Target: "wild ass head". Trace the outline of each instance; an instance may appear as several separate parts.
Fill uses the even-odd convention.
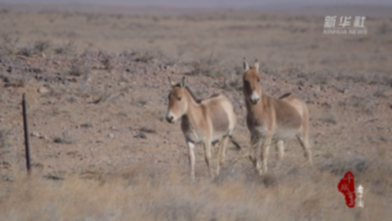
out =
[[[246,62],[244,57],[243,66],[244,70],[243,81],[243,90],[246,101],[247,100],[252,104],[254,105],[258,103],[261,97],[262,89],[261,91],[260,80],[260,76],[258,72],[259,66],[258,60],[256,60],[254,65],[253,67],[249,67],[248,63]]]
[[[172,89],[168,96],[169,102],[167,116],[166,114],[166,119],[169,123],[173,123],[183,116],[187,111],[188,107],[187,90],[185,86],[185,77],[183,77],[180,83],[176,84],[171,81],[171,80],[169,76],[169,80],[171,87],[172,85]]]

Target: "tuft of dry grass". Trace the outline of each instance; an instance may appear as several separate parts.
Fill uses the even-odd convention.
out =
[[[387,93],[386,95],[386,90],[378,89],[373,95],[374,97],[387,99],[388,97]]]
[[[47,40],[39,40],[34,43],[34,48],[37,52],[42,53],[50,49],[51,46],[51,42]]]
[[[345,106],[349,106],[353,107],[358,111],[356,112],[365,113],[369,115],[372,115],[374,112],[375,107],[374,106],[374,100],[368,97],[360,97],[356,95],[352,95],[351,97],[343,101],[339,102],[339,105],[345,107]]]
[[[222,64],[221,60],[213,57],[214,56],[210,56],[208,57],[202,58],[194,62],[189,63],[191,70],[190,72],[186,73],[187,75],[196,76],[200,75],[215,78],[225,76],[229,73],[230,73],[230,70],[226,68],[226,66]]]
[[[1,38],[2,38],[2,41],[0,45],[0,57],[13,55],[17,54],[18,50],[18,48],[19,38],[13,38],[9,35],[7,34],[3,34]]]
[[[36,53],[36,52],[35,48],[29,46],[25,46],[20,48],[19,49],[17,53],[18,55],[22,55],[27,57],[31,57],[35,55]]]
[[[19,44],[19,38],[14,39],[7,34],[2,35],[2,42],[0,46],[0,56],[22,55],[28,57],[34,56],[35,55],[40,54],[50,49],[51,45],[50,41],[44,40],[39,40],[34,43],[33,46],[25,45],[24,46]]]
[[[56,136],[53,141],[55,143],[69,144],[73,144],[75,142],[73,138],[72,133],[68,130],[64,130],[61,135]]]
[[[157,59],[160,59],[164,57],[164,55],[159,51],[150,51],[148,50],[146,51],[135,50],[131,52],[130,53],[125,51],[122,55],[127,57],[131,57],[135,62],[148,63],[150,63]]]
[[[330,111],[326,111],[328,112],[325,112],[323,116],[319,119],[322,121],[327,123],[336,124],[339,122],[338,118],[335,114]]]
[[[10,74],[1,74],[0,77],[0,79],[2,79],[5,87],[24,87],[26,83],[27,78],[26,78],[23,76],[17,76]]]
[[[113,59],[111,55],[106,53],[102,53],[102,55],[101,62],[105,70],[106,70],[110,71],[114,69]]]
[[[5,154],[10,152],[10,146],[8,140],[8,132],[4,130],[0,130],[0,157],[4,155]]]
[[[83,76],[88,76],[91,70],[91,66],[87,60],[78,58],[74,58],[71,62],[71,66],[69,71],[69,75],[74,76],[78,76],[76,77]]]
[[[55,54],[62,55],[72,55],[70,54],[74,53],[75,49],[74,43],[70,41],[71,42],[66,43],[62,45],[57,46],[54,50]]]

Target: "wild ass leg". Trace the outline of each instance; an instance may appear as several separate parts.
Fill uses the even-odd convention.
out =
[[[306,135],[304,136],[297,136],[298,140],[304,151],[306,160],[308,161],[311,166],[313,163],[311,151],[307,136]]]
[[[305,115],[303,118],[300,136],[297,136],[298,139],[305,153],[305,157],[311,166],[313,164],[312,157],[311,148],[309,144],[308,135],[308,128],[309,123],[308,116],[308,112],[305,104],[304,103],[305,109]]]
[[[284,142],[283,140],[279,140],[278,142],[277,140],[276,149],[277,147],[278,156],[277,167],[279,167],[281,162],[284,157]]]
[[[211,177],[213,177],[213,173],[211,165],[211,141],[210,137],[207,137],[207,138],[204,143],[205,153],[205,160],[209,170],[210,176]]]
[[[212,151],[211,149],[212,154],[212,158],[216,158],[214,157],[218,158],[219,153],[220,149],[220,147],[222,144],[223,139],[221,139],[213,145],[212,146]]]
[[[190,142],[187,142],[188,147],[189,151],[189,160],[191,172],[191,179],[194,180],[195,176],[195,160],[194,147],[194,143]]]
[[[249,153],[249,158],[255,168],[256,168],[257,160],[258,153],[257,155],[257,153],[260,147],[261,138],[259,136],[255,135],[251,135],[251,145]]]
[[[269,151],[270,145],[272,140],[272,136],[270,133],[265,139],[262,146],[262,149],[260,157],[257,161],[257,163],[256,168],[260,175],[262,175],[266,173],[267,171],[267,166],[268,160],[267,162]]]
[[[220,143],[219,144],[218,160],[217,164],[216,175],[219,175],[220,171],[220,167],[223,166],[224,160],[225,160],[226,148],[229,137],[230,136],[225,135],[222,139]]]

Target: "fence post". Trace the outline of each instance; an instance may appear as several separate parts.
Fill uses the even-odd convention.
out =
[[[28,128],[26,104],[25,97],[25,93],[23,93],[22,101],[23,113],[24,132],[25,140],[25,148],[26,162],[26,166],[28,174],[30,174],[31,170],[30,156],[29,139]]]

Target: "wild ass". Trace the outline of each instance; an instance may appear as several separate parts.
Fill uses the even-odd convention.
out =
[[[276,143],[279,154],[278,164],[284,156],[284,140],[297,136],[299,142],[304,150],[307,161],[312,165],[312,158],[311,151],[308,140],[309,118],[308,110],[306,104],[301,99],[290,93],[284,95],[277,99],[263,92],[260,83],[260,76],[258,72],[259,66],[257,59],[253,67],[249,67],[244,58],[243,92],[247,110],[247,126],[251,135],[251,151],[250,158],[260,175],[267,172],[267,161],[270,145]]]
[[[231,136],[236,123],[236,117],[231,102],[223,95],[214,95],[207,99],[203,100],[197,100],[189,88],[185,86],[185,76],[180,83],[175,84],[169,79],[172,89],[168,96],[169,100],[168,110],[166,118],[169,123],[173,123],[181,118],[181,126],[189,151],[189,156],[192,180],[194,179],[195,157],[194,150],[195,144],[199,143],[204,144],[205,152],[205,160],[209,169],[210,176],[213,177],[213,174],[211,162],[211,147],[212,143],[218,143],[219,148],[216,175],[219,175],[220,167],[224,161],[227,142]],[[230,140],[239,148],[240,148],[236,142],[232,139]]]

